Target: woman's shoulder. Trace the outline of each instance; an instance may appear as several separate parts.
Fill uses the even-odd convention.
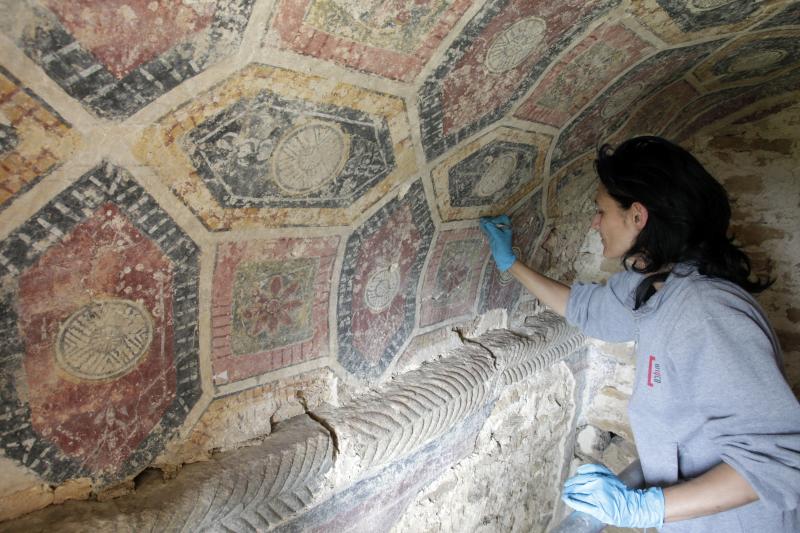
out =
[[[735,283],[724,279],[701,274],[696,269],[676,275],[676,281],[679,288],[676,292],[682,302],[682,314],[685,320],[706,320],[716,318],[723,318],[744,315],[762,318],[764,314],[760,306],[750,293]]]

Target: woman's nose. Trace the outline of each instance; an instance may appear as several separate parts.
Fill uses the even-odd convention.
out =
[[[592,229],[599,229],[600,219],[600,214],[598,213],[593,216],[591,226]]]

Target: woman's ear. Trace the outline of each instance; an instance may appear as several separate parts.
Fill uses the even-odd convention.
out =
[[[644,228],[647,222],[648,218],[648,211],[646,207],[639,202],[633,202],[630,207],[629,212],[631,214],[634,226],[640,231]]]

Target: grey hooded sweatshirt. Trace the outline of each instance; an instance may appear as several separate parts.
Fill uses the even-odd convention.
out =
[[[565,318],[589,336],[612,342],[636,341],[636,369],[634,389],[627,409],[647,485],[665,487],[696,477],[722,462],[729,464],[750,483],[761,499],[748,505],[709,516],[665,524],[661,532],[800,532],[800,405],[783,377],[781,352],[776,337],[759,305],[748,293],[733,283],[699,274],[694,267],[677,264],[661,289],[637,310],[633,310],[635,290],[643,276],[629,271],[613,275],[605,285],[576,283],[572,286]]]

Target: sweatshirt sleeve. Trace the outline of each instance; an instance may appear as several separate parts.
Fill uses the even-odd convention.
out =
[[[630,296],[641,276],[627,271],[614,274],[605,285],[594,283],[574,283],[571,288],[565,315],[566,320],[580,329],[585,335],[610,342],[623,342],[635,340],[637,328],[630,305]]]
[[[703,418],[703,435],[715,446],[720,457],[746,479],[766,504],[784,510],[792,510],[800,505],[800,405],[785,380],[779,366],[779,348],[767,323],[739,310],[723,316],[696,320],[684,319],[685,330],[673,336],[676,340],[671,351],[673,359],[682,369],[680,373],[686,396]]]

